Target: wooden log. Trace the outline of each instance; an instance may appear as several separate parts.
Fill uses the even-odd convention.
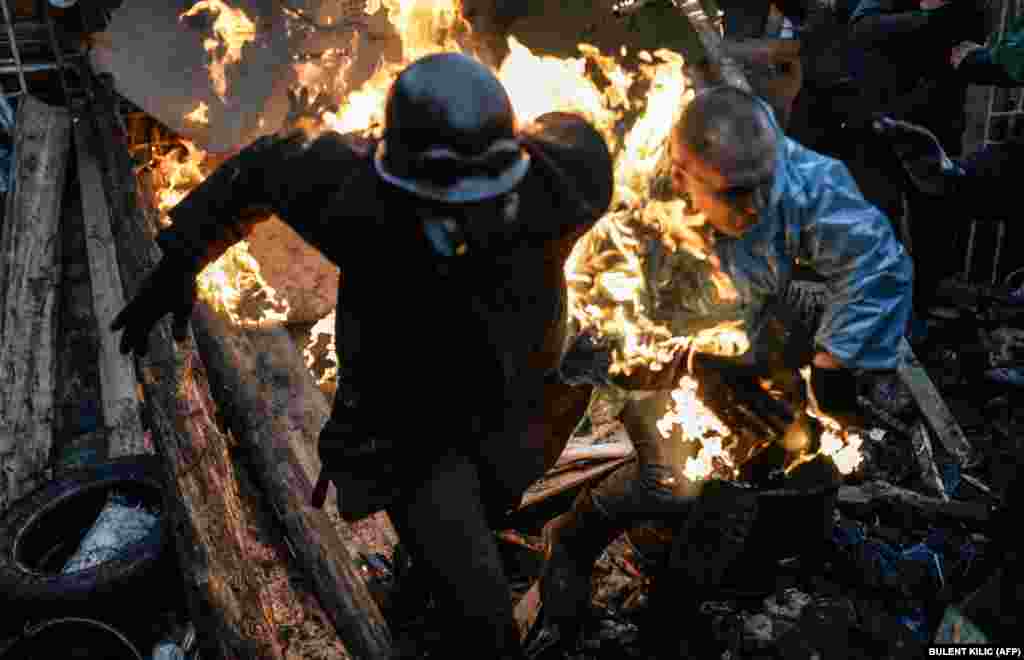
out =
[[[0,237],[0,512],[44,479],[53,441],[57,289],[62,277],[58,252],[61,211],[71,133],[70,114],[64,109],[50,106],[31,96],[23,96],[16,117],[13,172]]]
[[[837,503],[841,507],[847,507],[860,514],[887,513],[909,519],[913,522],[929,523],[936,522],[959,522],[967,524],[986,524],[992,520],[993,507],[984,503],[960,501],[944,501],[938,498],[928,496],[881,481],[876,481],[857,486],[841,486],[838,493]]]
[[[930,430],[941,443],[947,452],[963,465],[967,462],[970,446],[960,426],[945,402],[942,396],[915,355],[908,341],[903,337],[900,346],[902,357],[898,369],[899,376],[911,393]]]
[[[98,157],[87,148],[97,142],[90,134],[95,130],[90,122],[78,121],[74,129],[82,204],[83,222],[95,318],[99,328],[99,365],[103,419],[108,435],[108,456],[112,458],[146,453],[137,397],[138,381],[133,360],[120,352],[117,336],[107,330],[116,315],[126,304],[111,227],[111,219]]]
[[[249,463],[282,524],[322,606],[330,617],[350,653],[357,658],[375,659],[391,657],[390,632],[362,577],[356,573],[351,556],[325,513],[311,506],[312,487],[320,470],[315,450],[319,432],[328,419],[325,403],[290,335],[282,327],[247,330],[236,326],[203,303],[199,303],[193,316],[193,328],[227,423],[242,447],[249,450]]]
[[[137,361],[145,395],[144,418],[153,432],[154,445],[165,466],[165,475],[170,488],[167,507],[184,577],[191,619],[195,622],[203,657],[221,659],[284,658],[271,621],[271,612],[251,571],[246,550],[249,522],[240,514],[238,487],[228,455],[227,439],[214,422],[212,405],[201,362],[189,342],[178,350],[172,337],[169,317],[159,321],[150,337],[149,353]],[[138,203],[135,176],[123,134],[116,123],[114,97],[100,90],[93,106],[81,114],[79,121],[94,121],[96,143],[87,145],[91,153],[101,155],[121,276],[127,295],[132,295],[160,259],[160,251],[153,239],[157,220]]]

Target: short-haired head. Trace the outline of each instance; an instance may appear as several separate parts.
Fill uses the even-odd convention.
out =
[[[731,86],[719,86],[699,92],[684,110],[673,132],[673,139],[693,156],[730,178],[735,175],[742,177],[746,173],[762,169],[767,159],[773,160],[778,140],[777,129],[765,105],[750,93]]]

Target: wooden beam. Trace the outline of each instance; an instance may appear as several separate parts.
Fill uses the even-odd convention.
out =
[[[970,446],[960,426],[946,404],[942,396],[915,355],[908,341],[904,337],[900,345],[902,356],[898,369],[899,376],[911,393],[930,430],[940,442],[948,453],[962,464],[966,463]]]
[[[107,330],[116,315],[126,304],[111,227],[111,220],[99,159],[89,148],[90,143],[96,144],[97,140],[91,135],[94,130],[91,122],[78,121],[74,129],[82,204],[83,221],[95,318],[99,327],[99,366],[103,417],[108,435],[108,454],[110,458],[146,453],[137,397],[138,381],[133,360],[119,351],[118,336]]]
[[[928,496],[881,481],[876,481],[857,486],[841,486],[838,493],[837,502],[842,509],[848,507],[860,514],[876,513],[883,514],[898,515],[916,522],[926,523],[941,522],[959,522],[967,524],[988,524],[992,519],[994,507],[983,503],[950,500],[944,501],[938,498]]]
[[[353,559],[325,512],[311,507],[312,487],[320,470],[316,449],[319,433],[328,418],[327,406],[290,335],[281,327],[252,330],[241,329],[200,301],[193,315],[192,325],[217,398],[235,438],[248,453],[249,464],[283,526],[297,557],[322,605],[353,657],[369,660],[391,657],[391,639],[389,629],[362,577],[354,569]]]
[[[252,521],[243,517],[233,465],[229,458],[227,437],[217,427],[204,369],[191,341],[177,347],[171,335],[170,318],[164,317],[151,333],[148,354],[137,361],[145,396],[143,418],[153,432],[157,455],[161,457],[169,490],[167,508],[184,578],[191,619],[196,623],[203,657],[227,660],[268,659],[281,660],[285,657],[272,623],[272,612],[254,571],[249,553]],[[129,297],[137,291],[144,277],[156,266],[162,254],[153,239],[157,219],[138,202],[135,175],[125,140],[114,114],[116,98],[100,90],[93,106],[80,113],[79,121],[94,121],[96,143],[86,147],[101,158],[122,282]]]
[[[61,264],[58,252],[62,205],[71,132],[70,114],[64,109],[50,106],[31,96],[23,96],[19,105],[14,132],[14,166],[0,236],[0,512],[44,479],[53,443],[57,293],[61,278]]]

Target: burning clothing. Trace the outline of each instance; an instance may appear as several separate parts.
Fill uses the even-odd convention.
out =
[[[738,320],[755,350],[747,353],[747,362],[757,359],[758,336],[766,322],[768,306],[783,295],[798,263],[812,268],[827,281],[831,295],[814,342],[851,369],[888,370],[897,366],[898,346],[910,314],[912,263],[882,212],[864,200],[844,164],[805,148],[780,133],[775,179],[758,223],[739,239],[720,235],[706,225],[687,228],[680,248],[669,249],[648,220],[633,223],[627,238],[640,244],[635,266],[624,274],[642,278],[638,301],[616,293],[612,276],[596,274],[597,289],[611,289],[611,297],[627,308],[626,316],[645,316],[674,337],[693,336]],[[697,350],[727,356],[745,352],[744,342],[716,340],[710,349],[697,346]],[[602,255],[604,234],[595,230],[586,239],[600,244],[589,252]],[[651,202],[646,215],[657,218],[655,207],[663,202]],[[585,264],[578,270],[585,281],[591,267]]]

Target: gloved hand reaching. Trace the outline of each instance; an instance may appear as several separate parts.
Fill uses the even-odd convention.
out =
[[[153,272],[147,276],[134,298],[120,311],[111,324],[110,331],[124,330],[120,342],[120,349],[123,354],[134,353],[140,357],[148,353],[148,337],[154,325],[167,314],[173,314],[172,333],[176,341],[183,341],[187,336],[188,322],[196,300],[196,273],[181,261],[164,257]]]
[[[949,158],[934,134],[922,127],[886,116],[879,116],[873,123],[874,131],[887,139],[914,185],[922,192],[932,195],[946,195],[952,192],[950,182],[961,172],[959,166]]]

